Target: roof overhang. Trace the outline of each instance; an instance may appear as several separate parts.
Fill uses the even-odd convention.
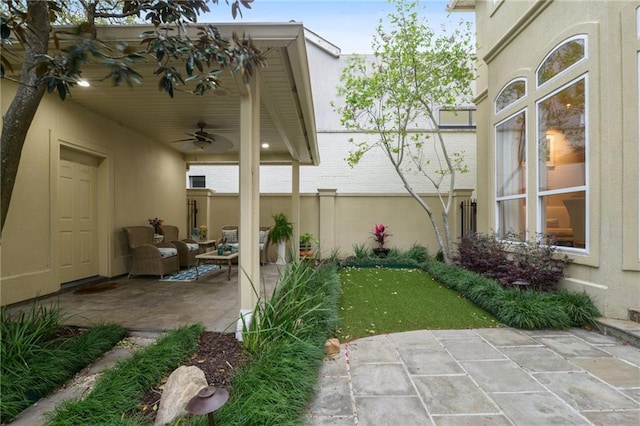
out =
[[[456,11],[460,12],[465,11],[474,11],[476,6],[476,0],[450,0],[447,6],[447,11]]]
[[[183,143],[172,142],[189,137],[184,133],[197,131],[197,122],[205,122],[209,132],[232,141],[234,147],[224,154],[184,153],[185,161],[190,164],[237,164],[240,132],[239,106],[243,83],[228,70],[221,75],[221,90],[199,97],[177,90],[172,98],[158,90],[157,79],[152,72],[157,65],[155,61],[135,65],[135,69],[145,77],[142,84],[129,88],[126,84],[114,88],[110,79],[104,79],[107,69],[97,64],[83,67],[83,75],[91,84],[89,88],[75,87],[71,97],[67,100],[115,121],[179,152]],[[304,29],[301,23],[250,23],[214,24],[223,36],[230,38],[234,32],[240,35],[245,34],[263,51],[267,65],[256,73],[260,89],[260,140],[269,144],[269,148],[261,151],[261,164],[289,164],[294,161],[309,165],[319,164],[314,111]],[[106,43],[125,42],[138,47],[141,33],[154,27],[144,25],[98,26],[98,38]]]

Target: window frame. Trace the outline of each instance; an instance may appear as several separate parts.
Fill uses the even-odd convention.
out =
[[[197,189],[206,188],[206,175],[189,175],[189,188],[193,189]],[[202,178],[202,186],[195,186],[194,183],[194,178]]]
[[[505,110],[522,101],[527,97],[528,93],[528,81],[526,77],[518,77],[513,79],[503,86],[503,87],[496,96],[494,100],[494,114],[498,114]],[[503,93],[512,85],[519,81],[524,82],[525,91],[523,95],[512,102],[506,105],[499,109],[497,104],[498,100]]]
[[[438,128],[446,130],[456,129],[465,130],[473,130],[477,128],[477,126],[474,119],[478,109],[471,107],[462,107],[460,108],[442,108],[438,109]],[[466,112],[468,115],[468,125],[447,125],[449,124],[441,125],[441,119],[440,114],[442,111],[455,112],[461,113]]]
[[[589,57],[588,54],[589,47],[588,42],[588,34],[582,33],[574,35],[563,40],[547,53],[537,67],[534,74],[536,88],[539,89],[569,72],[578,66],[587,61]],[[558,51],[563,46],[575,40],[584,40],[584,56],[579,60],[573,63],[568,67],[559,72],[547,80],[539,84],[539,74],[542,67],[546,62],[548,58]]]
[[[500,229],[500,221],[501,223],[499,203],[501,202],[524,199],[525,205],[524,219],[525,227],[524,232],[527,232],[529,221],[528,209],[529,185],[529,139],[528,135],[529,131],[528,108],[524,106],[493,125],[494,135],[494,197],[495,202],[494,209],[494,227],[496,231],[496,236],[502,240],[500,236],[510,231]],[[498,127],[503,124],[516,117],[522,113],[525,120],[524,129],[525,140],[524,155],[524,159],[525,169],[524,173],[525,179],[525,189],[523,193],[503,196],[498,196],[498,169],[497,165],[498,143]]]
[[[556,88],[535,101],[535,124],[536,146],[535,177],[536,185],[535,189],[536,203],[536,232],[541,235],[545,229],[543,221],[543,199],[545,197],[583,191],[585,195],[585,248],[554,245],[564,251],[582,254],[590,254],[591,239],[590,230],[591,225],[590,210],[590,179],[591,161],[589,153],[590,146],[589,123],[589,76],[587,71]],[[538,144],[538,135],[540,134],[539,111],[539,105],[543,102],[564,90],[576,84],[581,81],[584,81],[585,99],[584,113],[585,139],[585,144],[584,148],[585,154],[585,178],[584,185],[550,190],[540,190],[540,175],[541,171],[540,150]]]

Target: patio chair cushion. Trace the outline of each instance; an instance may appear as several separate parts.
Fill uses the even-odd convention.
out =
[[[188,246],[189,251],[193,252],[195,251],[199,251],[199,244],[195,243],[186,243],[187,248]]]
[[[158,247],[158,249],[162,258],[167,258],[171,257],[176,256],[178,255],[178,251],[174,248]]]
[[[237,229],[227,230],[222,229],[222,238],[225,239],[228,244],[234,244],[238,243],[238,233]]]

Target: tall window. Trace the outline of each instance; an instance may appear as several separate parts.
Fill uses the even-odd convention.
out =
[[[525,237],[526,227],[526,200],[527,188],[526,181],[527,177],[526,160],[527,143],[526,138],[526,111],[522,111],[498,124],[495,129],[496,151],[496,191],[497,213],[497,231],[500,238],[507,239],[514,237],[521,239]]]
[[[587,77],[584,76],[537,102],[538,132],[538,196],[542,231],[546,234],[552,235],[558,245],[580,248],[587,248],[587,223],[586,219],[587,175],[586,149],[587,145],[586,118],[587,109],[585,96]]]

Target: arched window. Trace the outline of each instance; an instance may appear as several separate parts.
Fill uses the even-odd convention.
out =
[[[521,79],[516,79],[506,85],[500,92],[496,98],[495,103],[495,112],[497,113],[501,111],[518,100],[526,96],[526,79],[520,78]]]
[[[536,73],[537,77],[537,85],[540,86],[586,58],[587,44],[587,35],[578,35],[564,41],[560,44],[547,55],[538,68]]]

